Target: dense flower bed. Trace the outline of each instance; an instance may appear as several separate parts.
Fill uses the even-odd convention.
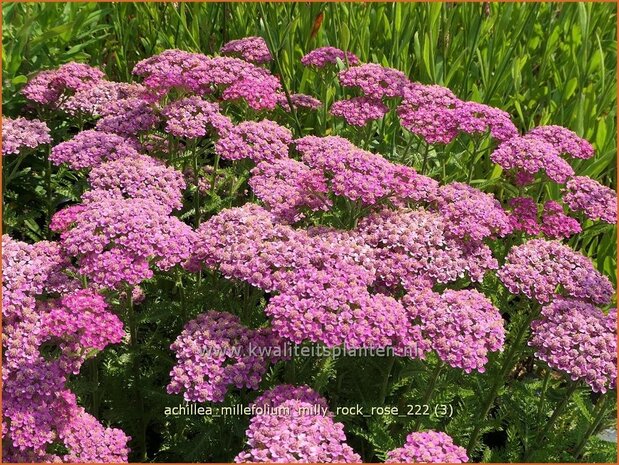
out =
[[[610,309],[615,289],[586,256],[564,243],[592,222],[616,223],[616,192],[586,176],[578,176],[569,161],[596,156],[592,145],[565,127],[541,126],[521,135],[505,111],[459,98],[447,88],[413,82],[402,71],[361,61],[352,53],[329,46],[309,52],[301,62],[314,72],[333,76],[349,96],[331,104],[331,115],[346,122],[347,134],[361,134],[388,114],[425,153],[419,171],[372,150],[366,135],[363,146],[352,137],[284,126],[291,114],[321,110],[323,103],[313,96],[289,93],[268,67],[273,55],[260,37],[229,41],[217,57],[171,49],[139,62],[132,71],[141,84],[108,81],[101,70],[75,62],[34,75],[21,92],[33,104],[80,128],[53,142],[46,121],[3,118],[3,155],[6,162],[50,145],[49,162],[82,176],[88,186],[80,201],[55,212],[49,224],[53,240],[31,244],[3,235],[3,454],[6,461],[128,461],[130,438],[122,430],[102,424],[80,406],[67,381],[85,362],[110,345],[135,343],[130,311],[145,297],[140,285],[167,276],[201,276],[207,272],[221,279],[244,282],[263,291],[266,303],[259,316],[247,319],[211,308],[190,321],[170,347],[176,359],[166,391],[196,402],[222,402],[233,389],[261,390],[268,368],[291,359],[285,355],[254,355],[249,347],[275,348],[284,344],[390,348],[399,357],[436,360],[440,365],[467,373],[484,373],[490,355],[505,350],[508,310],[524,300],[537,359],[597,393],[616,388],[616,309]],[[361,462],[360,456],[347,443],[348,433],[329,410],[330,401],[308,387],[280,385],[261,393],[254,404],[286,408],[288,412],[252,417],[247,432],[247,447],[234,459],[239,462]],[[502,169],[502,182],[511,189],[484,191],[465,182],[446,182],[426,176],[428,147],[447,144],[460,137],[484,139],[492,146],[488,159]],[[409,431],[403,446],[384,454],[387,462],[466,462],[467,452],[442,431]],[[545,199],[537,193],[544,182],[561,185],[561,198]],[[232,201],[207,212],[203,206],[226,189]],[[325,414],[306,414],[302,407],[325,406]]]

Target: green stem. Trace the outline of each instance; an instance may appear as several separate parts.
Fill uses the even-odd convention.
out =
[[[386,398],[389,381],[390,376],[392,370],[395,363],[395,357],[391,356],[389,360],[388,365],[382,386],[381,391],[381,400],[380,405],[384,405],[385,400]]]
[[[194,228],[199,228],[201,220],[200,207],[200,188],[199,183],[200,179],[198,169],[198,158],[197,143],[194,143],[193,150],[193,166],[195,187],[194,198],[194,210],[195,214],[194,219]]]
[[[607,400],[612,397],[607,394],[606,393],[598,400],[596,407],[597,412],[592,423],[576,447],[574,451],[573,455],[576,460],[579,460],[584,448],[586,445],[589,439],[598,429],[603,419],[607,412],[608,408],[611,404]]]
[[[144,411],[144,401],[141,390],[141,373],[138,334],[138,327],[136,314],[133,303],[132,294],[132,288],[127,288],[127,306],[130,334],[130,344],[132,355],[133,385],[134,395],[138,412],[138,423],[139,433],[135,441],[135,452],[138,460],[142,462],[146,461],[146,427]]]
[[[551,369],[547,369],[544,378],[541,392],[540,397],[538,404],[538,411],[537,418],[538,422],[540,421],[543,413],[544,403],[548,385],[552,371]]]
[[[578,382],[570,382],[568,389],[560,403],[556,407],[552,415],[541,432],[537,434],[530,448],[528,448],[524,456],[524,461],[527,461],[533,451],[537,449],[539,445],[544,439],[556,421],[563,412],[568,404],[573,394],[576,390],[578,386]]]
[[[427,405],[431,398],[439,376],[444,367],[443,363],[440,360],[432,372],[428,384],[421,401],[421,406]],[[419,415],[416,420],[413,427],[413,432],[418,430],[422,420],[422,415]]]
[[[213,194],[214,195],[216,183],[216,178],[220,159],[220,155],[216,152],[213,166],[213,170],[211,178],[210,194],[212,198]]]
[[[46,170],[45,172],[46,194],[46,224],[49,225],[53,214],[53,194],[51,184],[52,166],[51,162],[49,158],[51,148],[48,148],[45,153]],[[52,234],[48,227],[48,236]]]
[[[92,413],[95,417],[99,417],[99,407],[100,403],[99,394],[99,372],[98,359],[94,357],[91,361],[90,366],[91,381],[93,385],[92,402]]]
[[[421,174],[424,175],[425,175],[427,163],[428,156],[429,150],[429,144],[427,143],[425,143],[425,148],[423,157],[423,161],[421,170]]]
[[[507,375],[513,367],[514,361],[522,346],[525,334],[537,312],[531,311],[529,315],[519,329],[505,356],[503,363],[499,372],[494,378],[493,383],[489,392],[482,405],[481,414],[477,417],[479,418],[467,445],[467,454],[470,456],[476,445],[482,427],[504,381]]]

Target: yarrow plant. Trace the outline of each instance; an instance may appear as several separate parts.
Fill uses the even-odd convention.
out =
[[[35,74],[20,91],[38,117],[3,119],[3,156],[8,154],[10,197],[30,206],[24,185],[44,194],[47,216],[27,218],[3,237],[3,455],[7,461],[117,462],[166,459],[188,461],[175,447],[184,443],[217,453],[205,458],[240,462],[461,463],[471,460],[503,460],[487,436],[514,411],[536,411],[525,432],[508,427],[510,457],[527,456],[556,428],[573,428],[588,441],[609,414],[609,392],[616,388],[616,315],[611,258],[601,254],[616,218],[616,191],[581,173],[598,148],[568,128],[549,124],[524,131],[508,112],[437,84],[414,82],[416,72],[362,61],[359,54],[329,46],[297,53],[304,84],[297,90],[285,66],[291,56],[270,48],[271,34],[212,44],[213,56],[173,48],[143,59],[129,70],[136,82],[114,82],[99,68],[75,62]],[[176,404],[186,409],[243,407],[237,422],[160,414]],[[573,395],[588,416],[562,424],[556,422]],[[399,406],[375,415],[347,415],[354,403],[360,408]],[[439,415],[446,399],[471,403],[471,408]],[[401,414],[407,403],[418,403],[430,413]],[[484,180],[473,176],[475,164],[488,168]],[[554,405],[565,382],[569,396]]]

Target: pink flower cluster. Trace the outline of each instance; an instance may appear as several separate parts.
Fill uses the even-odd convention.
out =
[[[538,220],[538,207],[534,199],[530,197],[516,197],[509,200],[509,205],[512,209],[509,216],[509,220],[513,231],[522,231],[530,235],[536,235],[540,233],[541,229]]]
[[[119,198],[132,198],[149,200],[165,207],[168,213],[182,207],[183,190],[187,187],[182,173],[154,158],[144,155],[137,155],[126,159],[119,159],[106,162],[92,169],[89,175],[89,180],[92,190],[85,193],[81,198],[84,203],[106,199]]]
[[[248,158],[255,163],[262,161],[272,161],[278,159],[288,158],[289,145],[292,141],[292,134],[288,128],[281,126],[273,121],[267,119],[258,122],[245,121],[229,129],[226,134],[215,143],[215,151],[223,158],[229,160],[236,160]]]
[[[124,160],[140,156],[137,150],[138,145],[135,141],[116,134],[92,130],[86,130],[79,133],[72,138],[53,147],[50,156],[50,161],[57,165],[66,164],[71,168],[76,170],[96,167],[105,161]]]
[[[558,203],[554,201],[547,201],[544,205],[542,215],[542,219],[541,232],[547,237],[553,239],[566,238],[581,232],[582,228],[577,220],[566,215],[562,206]]]
[[[475,290],[447,290],[440,295],[427,290],[407,294],[402,301],[412,317],[420,320],[423,337],[430,342],[431,349],[435,351],[441,360],[453,367],[462,369],[468,373],[474,370],[484,373],[488,352],[502,350],[505,338],[505,332],[503,318],[498,310],[487,297]]]
[[[51,143],[51,138],[48,126],[43,122],[37,119],[31,120],[22,117],[14,118],[4,117],[2,120],[2,156],[20,153],[23,149],[33,149],[43,144],[47,144]]]
[[[61,98],[67,94],[86,89],[102,80],[104,75],[102,71],[85,64],[79,63],[71,62],[61,66],[54,70],[42,71],[32,78],[23,88],[22,93],[27,99],[40,104],[56,106],[61,102]]]
[[[61,244],[68,254],[78,258],[80,272],[88,277],[97,286],[116,288],[124,283],[134,285],[153,276],[150,263],[162,270],[167,270],[175,265],[184,263],[190,256],[194,240],[194,234],[190,227],[175,217],[169,215],[166,207],[147,199],[126,199],[106,198],[101,200],[87,203],[85,208],[77,212],[69,229],[63,230],[61,234]]]
[[[171,379],[166,391],[171,394],[183,394],[185,400],[196,402],[223,402],[229,386],[241,388],[257,389],[270,364],[283,358],[282,341],[269,328],[251,329],[243,326],[237,316],[224,312],[210,311],[189,322],[170,348],[176,353],[177,362],[170,373]]]
[[[388,107],[379,99],[371,97],[364,96],[360,97],[356,97],[346,100],[335,101],[329,110],[332,115],[344,118],[348,124],[361,127],[366,125],[369,121],[381,119],[388,111]]]
[[[602,185],[596,181],[586,176],[576,176],[567,182],[563,197],[564,202],[574,211],[582,211],[589,218],[593,220],[601,220],[611,224],[616,224],[617,220],[617,193],[612,189]]]
[[[129,439],[121,430],[104,427],[77,405],[76,396],[65,387],[69,374],[78,373],[83,360],[95,350],[101,350],[109,344],[119,342],[124,335],[122,324],[116,315],[109,312],[103,297],[91,290],[76,290],[78,283],[63,273],[71,268],[57,244],[43,241],[31,246],[3,235],[3,404],[3,458],[8,461],[75,461],[81,459],[102,462],[126,462],[128,453],[127,443]],[[62,445],[67,452],[62,455],[53,455],[47,452],[49,444]],[[59,348],[57,356],[42,352],[43,346]],[[35,301],[45,294],[50,298],[46,301]],[[64,294],[59,298],[52,297],[59,293]]]
[[[267,391],[264,396],[268,398],[272,411],[254,416],[250,421],[249,428],[246,433],[249,450],[239,453],[235,459],[236,463],[256,463],[260,462],[283,463],[361,463],[361,458],[346,443],[346,438],[343,428],[343,424],[334,422],[331,413],[324,414],[317,411],[316,406],[325,406],[327,402],[315,393],[307,392],[302,394],[296,389],[287,387],[283,389],[278,386],[276,396]],[[259,405],[265,405],[261,398],[255,402]]]
[[[220,54],[237,55],[241,58],[249,62],[256,63],[265,63],[271,61],[272,57],[267,45],[263,38],[259,37],[247,37],[240,39],[232,40],[223,45],[220,50]]]
[[[134,136],[154,128],[159,122],[159,118],[152,103],[150,101],[135,97],[130,97],[122,100],[116,100],[103,107],[101,111],[102,117],[96,124],[96,129],[100,131],[118,134],[127,137]]]
[[[270,408],[274,408],[289,400],[296,400],[305,403],[314,405],[327,410],[329,406],[325,398],[321,396],[307,385],[297,386],[286,384],[280,384],[266,391],[254,400],[253,405],[257,407]]]
[[[220,113],[218,104],[206,101],[199,97],[194,96],[181,99],[168,104],[162,111],[162,115],[166,118],[166,132],[175,136],[184,138],[193,139],[210,135],[225,135],[232,127],[232,123],[229,118]]]
[[[101,80],[91,86],[85,88],[76,92],[60,105],[61,109],[72,115],[85,115],[95,117],[101,116],[109,106],[118,101],[133,98],[140,98],[144,100],[151,100],[155,98],[149,94],[146,88],[140,84],[117,82]]]
[[[573,381],[582,380],[589,384],[594,392],[605,392],[616,387],[617,365],[617,347],[616,343],[617,313],[615,307],[607,314],[590,304],[572,299],[559,298],[542,309],[541,317],[532,323],[532,337],[528,344],[535,348],[537,357],[547,362],[550,367],[567,373]]]
[[[312,50],[301,58],[301,63],[305,66],[313,66],[317,68],[323,68],[329,65],[336,65],[338,60],[342,61],[344,63],[352,66],[360,64],[360,61],[357,56],[350,52],[339,49],[335,47],[328,46],[322,47]]]
[[[533,239],[519,246],[513,247],[510,251],[502,268],[497,272],[498,276],[511,293],[524,295],[541,303],[550,302],[557,294],[592,302],[601,306],[609,303],[614,292],[612,285],[609,280],[595,269],[589,258],[556,241],[549,241],[541,239]]]
[[[555,147],[561,153],[569,155],[571,157],[581,159],[587,159],[594,156],[594,151],[593,147],[589,142],[582,138],[572,131],[564,127],[551,125],[552,126],[543,126],[537,127],[531,130],[527,135],[544,140]]]
[[[314,97],[304,94],[296,93],[290,95],[290,99],[293,107],[298,110],[298,109],[302,109],[315,110],[322,106],[322,102]],[[285,94],[279,94],[279,105],[286,111],[291,111],[289,103],[287,98]]]
[[[468,457],[464,448],[454,444],[452,438],[444,432],[428,431],[426,432],[413,432],[408,435],[404,446],[388,452],[386,463],[464,463],[468,462]]]
[[[404,73],[398,70],[372,63],[369,63],[343,70],[338,75],[339,81],[342,86],[349,87],[358,87],[366,96],[378,99],[385,97],[395,97],[402,96],[404,89],[409,81]]]

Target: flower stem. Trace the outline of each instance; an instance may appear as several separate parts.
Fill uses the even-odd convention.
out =
[[[540,397],[538,404],[538,411],[537,418],[538,422],[541,421],[542,413],[543,413],[544,403],[548,385],[552,371],[551,369],[547,369],[544,378],[541,392]]]
[[[597,401],[596,408],[597,412],[592,423],[585,433],[576,447],[574,451],[573,455],[576,460],[579,460],[583,450],[587,443],[589,439],[598,429],[604,417],[607,412],[608,408],[611,404],[607,400],[612,397],[606,393]]]
[[[132,289],[128,287],[127,294],[127,306],[130,334],[130,344],[132,355],[133,385],[134,396],[138,412],[138,423],[139,433],[135,440],[135,445],[134,449],[137,459],[142,462],[146,461],[146,429],[143,398],[141,390],[140,356],[139,352],[138,333],[137,320],[132,297]]]
[[[524,456],[524,461],[527,461],[533,451],[537,449],[539,445],[544,439],[556,421],[563,412],[568,404],[573,394],[578,386],[578,382],[570,382],[570,383],[564,397],[555,409],[552,415],[542,430],[536,436],[530,448],[528,448]]]
[[[195,187],[194,198],[194,210],[195,214],[194,219],[194,228],[199,228],[201,220],[200,207],[200,179],[198,169],[198,156],[197,143],[194,143],[193,150],[193,166]]]
[[[505,356],[503,363],[499,372],[495,377],[489,392],[482,405],[482,409],[477,423],[467,445],[467,454],[470,456],[476,445],[482,427],[490,410],[509,371],[513,368],[514,362],[518,353],[522,347],[525,335],[530,324],[537,312],[532,311],[522,324],[517,333]]]
[[[421,172],[422,175],[425,175],[427,164],[428,155],[429,151],[429,145],[430,144],[426,143],[424,152],[422,165]]]
[[[52,165],[49,157],[51,148],[48,148],[45,153],[45,157],[46,167],[45,172],[46,194],[46,224],[49,225],[53,214],[53,194],[51,185]],[[49,238],[52,233],[51,230],[48,227],[47,232]]]
[[[421,406],[427,405],[431,398],[439,376],[444,367],[444,365],[440,360],[434,369],[431,374],[428,384],[421,401]],[[416,420],[413,427],[413,432],[418,430],[422,420],[422,416],[420,414]]]

